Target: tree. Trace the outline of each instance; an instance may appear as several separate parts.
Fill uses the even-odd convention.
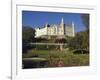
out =
[[[23,26],[22,29],[22,39],[23,43],[28,43],[34,41],[35,31],[34,29],[28,26]]]
[[[76,36],[68,39],[68,47],[71,49],[85,49],[89,50],[89,39],[87,33],[87,31],[84,31],[76,33]]]
[[[35,30],[32,28],[28,26],[23,26],[22,29],[22,47],[23,51],[22,49],[23,53],[26,53],[28,49],[32,48],[31,47],[28,43],[32,42],[36,39],[34,38],[35,34]]]
[[[86,41],[82,44],[86,47],[87,47],[88,51],[89,49],[89,14],[81,14],[81,16],[83,23],[84,24],[86,29],[83,34],[84,34],[83,37],[84,39],[82,40]]]
[[[88,31],[89,29],[89,14],[81,14],[81,18],[83,22],[83,23]]]
[[[68,41],[64,38],[60,38],[62,39],[55,39],[55,43],[59,43],[61,45],[59,46],[61,51],[63,50],[63,44],[67,42]]]

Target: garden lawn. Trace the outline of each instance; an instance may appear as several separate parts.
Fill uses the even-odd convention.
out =
[[[23,58],[27,58],[36,57],[44,58],[48,60],[49,62],[48,67],[56,67],[58,62],[61,61],[63,62],[65,67],[72,66],[88,66],[89,64],[89,54],[74,54],[70,51],[66,50],[59,51],[61,50],[39,50],[31,49],[33,50],[29,50],[27,53],[23,53]]]

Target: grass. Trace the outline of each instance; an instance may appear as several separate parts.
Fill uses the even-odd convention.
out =
[[[59,61],[62,61],[64,65],[64,66],[68,67],[69,66],[85,66],[89,65],[89,54],[74,54],[70,51],[66,50],[61,51],[59,50],[40,50],[30,49],[32,50],[28,50],[28,52],[23,54],[23,58],[30,58],[36,56],[38,57],[47,59],[49,61],[48,64],[49,62],[48,67],[56,67]]]

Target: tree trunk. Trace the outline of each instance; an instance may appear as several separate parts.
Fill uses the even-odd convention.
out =
[[[63,44],[60,44],[60,49],[62,52],[63,48]]]

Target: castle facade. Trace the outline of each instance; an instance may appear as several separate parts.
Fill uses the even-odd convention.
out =
[[[63,18],[62,17],[61,22],[59,25],[53,25],[45,24],[45,27],[41,28],[36,28],[35,31],[35,37],[39,37],[48,36],[65,36],[74,37],[75,35],[74,22],[73,24],[73,21],[71,25],[66,25],[64,22]]]

